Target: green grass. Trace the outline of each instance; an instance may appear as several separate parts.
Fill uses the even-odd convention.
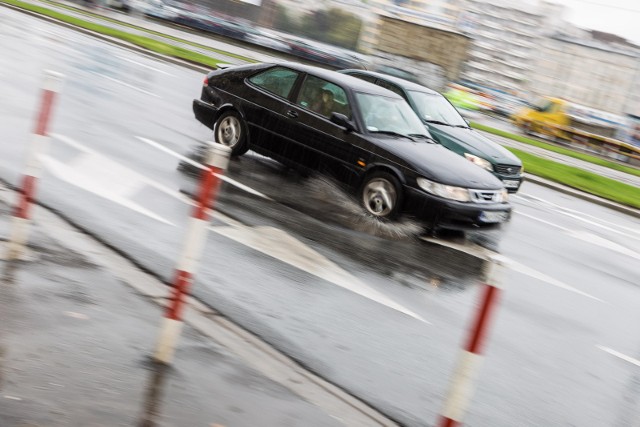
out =
[[[618,203],[636,208],[640,208],[640,188],[630,185],[586,171],[582,169],[541,158],[515,148],[505,147],[521,159],[527,173],[541,177]]]
[[[624,165],[594,156],[546,143],[530,138],[491,127],[474,122],[469,124],[474,128],[483,131],[530,145],[585,161],[636,176],[640,176],[640,169]]]
[[[240,55],[207,46],[177,37],[162,33],[122,21],[109,17],[64,4],[49,0],[40,0],[43,2],[80,14],[116,24],[157,36],[182,43],[194,47],[241,60],[247,62],[257,62],[256,60]]]
[[[131,34],[124,31],[89,22],[57,12],[47,8],[23,2],[19,0],[0,0],[2,2],[50,17],[85,29],[93,31],[122,40],[155,52],[174,57],[213,68],[217,68],[219,64],[225,62],[206,55],[191,51],[187,49],[171,45],[143,36]]]

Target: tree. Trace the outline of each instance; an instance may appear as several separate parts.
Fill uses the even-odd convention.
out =
[[[350,49],[355,50],[357,46],[359,36],[362,26],[362,21],[357,15],[350,13],[338,8],[322,9],[316,10],[303,16],[299,19],[293,19],[283,5],[276,3],[273,6],[274,16],[273,27],[278,30],[292,34]]]

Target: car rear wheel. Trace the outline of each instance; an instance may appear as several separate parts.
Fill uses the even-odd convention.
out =
[[[238,156],[242,155],[248,151],[247,135],[246,126],[243,120],[237,112],[233,111],[228,111],[220,115],[214,125],[214,136],[216,142],[227,146],[232,149],[231,154],[233,156]]]
[[[397,217],[402,201],[402,188],[397,178],[392,174],[385,172],[376,172],[366,177],[360,192],[361,200],[364,207],[368,213],[380,219],[391,220]]]

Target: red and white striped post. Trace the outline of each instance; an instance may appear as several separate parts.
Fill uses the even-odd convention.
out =
[[[213,207],[221,181],[218,176],[224,172],[228,165],[231,151],[229,147],[219,144],[211,143],[206,154],[206,162],[208,167],[202,174],[198,202],[189,221],[186,236],[176,269],[174,284],[170,301],[166,311],[154,357],[156,361],[167,364],[171,363],[173,355],[183,324],[182,315],[184,304],[205,244],[208,233],[207,228],[209,224],[208,210]]]
[[[460,426],[470,402],[483,358],[482,353],[492,316],[498,302],[501,289],[502,272],[504,265],[503,259],[499,256],[492,256],[488,261],[487,281],[483,287],[480,304],[473,320],[467,342],[460,354],[455,372],[453,376],[438,426],[443,427],[453,427]]]
[[[48,129],[56,93],[60,91],[63,80],[63,75],[53,71],[46,70],[42,90],[42,99],[32,140],[28,151],[23,180],[21,185],[18,202],[14,210],[6,258],[8,260],[14,260],[22,258],[25,253],[25,247],[27,243],[30,221],[30,209],[35,195],[36,183],[42,169],[40,157],[46,150],[48,142]]]

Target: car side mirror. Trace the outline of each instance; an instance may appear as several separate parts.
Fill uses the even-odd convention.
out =
[[[352,132],[357,130],[353,122],[350,121],[346,115],[339,113],[333,112],[330,117],[330,121],[335,124],[339,126],[344,127],[347,132]]]

